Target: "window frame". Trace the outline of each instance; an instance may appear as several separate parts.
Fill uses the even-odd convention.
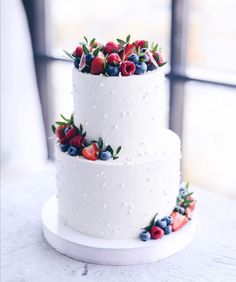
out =
[[[187,37],[186,37],[188,25],[186,24],[188,20],[190,1],[171,0],[171,12],[170,35],[170,71],[165,75],[169,82],[169,128],[182,137],[183,127],[183,120],[185,92],[185,84],[189,82],[208,83],[206,84],[228,87],[236,89],[236,84],[225,81],[220,81],[212,79],[206,79],[203,77],[192,76],[186,73],[186,55]],[[48,64],[58,61],[70,63],[68,60],[49,54],[47,48],[46,25],[46,0],[40,0],[36,1],[32,0],[22,0],[26,12],[31,36],[33,51],[36,73],[39,92],[45,128],[47,137],[51,136],[50,127],[50,114],[54,113],[53,105],[50,94],[48,76]],[[48,141],[48,157],[53,158],[53,145]]]

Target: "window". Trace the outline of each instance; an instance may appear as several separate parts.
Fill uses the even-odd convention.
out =
[[[236,106],[236,63],[233,59],[235,51],[236,26],[233,24],[236,5],[234,0],[226,0],[222,3],[211,0],[200,0],[184,1],[148,0],[142,4],[134,0],[128,1],[122,0],[117,4],[107,0],[86,2],[73,0],[69,2],[61,0],[49,1],[45,0],[33,1],[24,1],[30,26],[35,56],[36,68],[47,133],[50,136],[50,125],[62,110],[66,115],[72,111],[71,83],[71,65],[62,56],[62,47],[71,51],[84,34],[90,38],[96,35],[98,40],[105,41],[109,38],[124,37],[129,33],[135,38],[147,38],[151,41],[158,41],[163,48],[169,62],[169,70],[167,74],[167,80],[166,95],[169,99],[170,112],[169,119],[170,128],[183,138],[183,166],[184,178],[194,183],[220,191],[224,189],[227,193],[236,195],[236,189],[232,189],[235,182],[234,172],[236,156],[234,147],[235,139],[233,124],[236,124],[236,115],[234,110]],[[53,145],[49,142],[49,156],[53,158]],[[223,161],[225,169],[221,167]],[[220,173],[220,168],[225,171]]]

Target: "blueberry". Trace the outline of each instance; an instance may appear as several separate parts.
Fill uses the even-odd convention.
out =
[[[167,216],[163,218],[167,223],[167,225],[173,224],[174,221],[172,217],[171,216]]]
[[[94,59],[94,55],[92,53],[88,53],[85,57],[86,64],[90,65],[93,59]]]
[[[139,59],[140,62],[148,62],[149,61],[149,57],[144,53],[141,53]]]
[[[151,63],[147,65],[147,69],[148,71],[152,71],[158,68],[152,63]]]
[[[180,214],[184,214],[185,213],[185,209],[183,207],[179,207],[178,211]]]
[[[112,154],[108,151],[104,151],[106,152],[101,152],[100,155],[100,159],[104,161],[105,161],[111,158],[112,156]]]
[[[182,192],[186,192],[185,188],[184,187],[180,187],[179,190],[180,194]]]
[[[71,146],[68,148],[68,151],[69,155],[74,156],[78,155],[79,151],[78,148]]]
[[[74,60],[74,64],[75,68],[79,69],[80,59],[80,57],[78,57]]]
[[[167,224],[166,220],[162,219],[163,220],[157,220],[155,224],[157,226],[161,228],[162,229],[164,229],[167,225]]]
[[[169,225],[165,227],[164,230],[164,235],[167,235],[171,233],[172,232],[172,228],[171,225]]]
[[[90,73],[90,66],[86,65],[85,65],[83,69],[80,71],[83,73]]]
[[[64,133],[65,134],[72,128],[69,126],[65,128]]]
[[[135,64],[139,62],[139,56],[136,54],[131,54],[128,58],[128,60],[134,62]]]
[[[148,48],[142,48],[140,51],[140,53],[146,53],[147,49]]]
[[[142,231],[140,234],[140,238],[142,241],[146,241],[151,239],[151,234],[146,230]]]
[[[110,76],[118,76],[119,74],[119,67],[118,66],[114,66],[108,65],[106,71],[106,73]]]
[[[142,74],[147,71],[147,65],[144,63],[142,62],[140,62],[136,64],[136,67],[135,74],[138,75]]]
[[[61,143],[60,148],[62,152],[66,152],[70,146],[69,144],[62,144]]]

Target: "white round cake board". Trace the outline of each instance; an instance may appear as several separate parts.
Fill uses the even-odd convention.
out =
[[[82,234],[65,225],[59,220],[57,199],[54,195],[45,205],[42,212],[42,219],[44,236],[49,244],[59,252],[67,256],[84,262],[108,265],[128,265],[144,263],[160,260],[176,253],[185,247],[193,239],[195,228],[195,219],[178,231],[165,236],[159,240],[151,240],[144,242],[139,239],[123,240],[110,240],[97,238]]]

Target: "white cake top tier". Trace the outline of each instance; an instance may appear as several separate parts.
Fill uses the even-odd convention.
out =
[[[74,68],[73,73],[74,116],[76,125],[82,124],[87,132],[87,138],[93,140],[102,137],[105,143],[110,144],[115,149],[119,146],[123,146],[119,157],[132,158],[136,158],[141,151],[147,156],[152,156],[158,137],[157,130],[166,126],[167,120],[166,116],[167,102],[167,98],[163,90],[164,82],[164,72],[158,68],[156,71],[148,72],[144,75],[124,77],[114,77],[98,76],[82,73]]]

